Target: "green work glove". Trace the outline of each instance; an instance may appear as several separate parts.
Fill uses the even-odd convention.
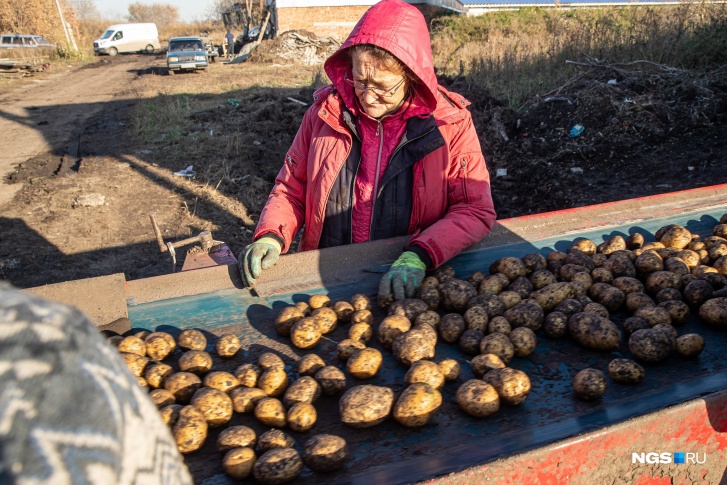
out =
[[[379,299],[384,301],[390,300],[393,292],[393,300],[400,300],[406,298],[413,298],[420,287],[426,271],[426,265],[415,252],[405,251],[391,266],[388,272],[383,276],[379,286]]]
[[[281,245],[275,238],[269,237],[263,237],[243,248],[238,259],[238,264],[243,283],[248,288],[252,286],[257,278],[262,274],[262,270],[266,270],[274,266],[277,262],[281,253]]]

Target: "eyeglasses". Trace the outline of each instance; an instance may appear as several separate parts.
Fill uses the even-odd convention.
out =
[[[355,89],[359,91],[364,91],[369,90],[373,93],[379,97],[383,98],[387,98],[395,96],[395,95],[406,79],[407,78],[402,78],[396,85],[390,88],[381,88],[377,87],[369,86],[361,82],[355,81],[348,78],[347,71],[344,75],[344,81]]]

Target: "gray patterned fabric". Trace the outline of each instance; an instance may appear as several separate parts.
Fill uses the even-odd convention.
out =
[[[17,291],[0,282],[0,483],[23,485],[48,484],[56,485],[115,484],[191,484],[192,480],[168,428],[162,421],[155,406],[122,361],[116,349],[107,344],[94,325],[79,310]]]

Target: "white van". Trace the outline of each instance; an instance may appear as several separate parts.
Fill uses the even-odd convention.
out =
[[[153,23],[129,23],[127,24],[118,24],[110,26],[99,39],[95,40],[93,44],[95,55],[106,54],[113,56],[119,53],[125,53],[144,52],[151,54],[161,49],[158,34],[157,26]]]

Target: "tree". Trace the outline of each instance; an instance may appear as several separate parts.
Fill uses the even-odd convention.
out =
[[[102,18],[95,4],[92,0],[72,0],[73,9],[75,13],[75,17],[80,21],[99,20]]]
[[[0,32],[5,33],[34,34],[42,35],[51,42],[58,43],[66,42],[62,24],[59,22],[58,9],[54,0],[1,0],[0,5]]]
[[[151,22],[162,28],[179,21],[179,7],[167,4],[144,4],[136,2],[129,5],[128,10],[129,10],[128,21],[142,23]]]

